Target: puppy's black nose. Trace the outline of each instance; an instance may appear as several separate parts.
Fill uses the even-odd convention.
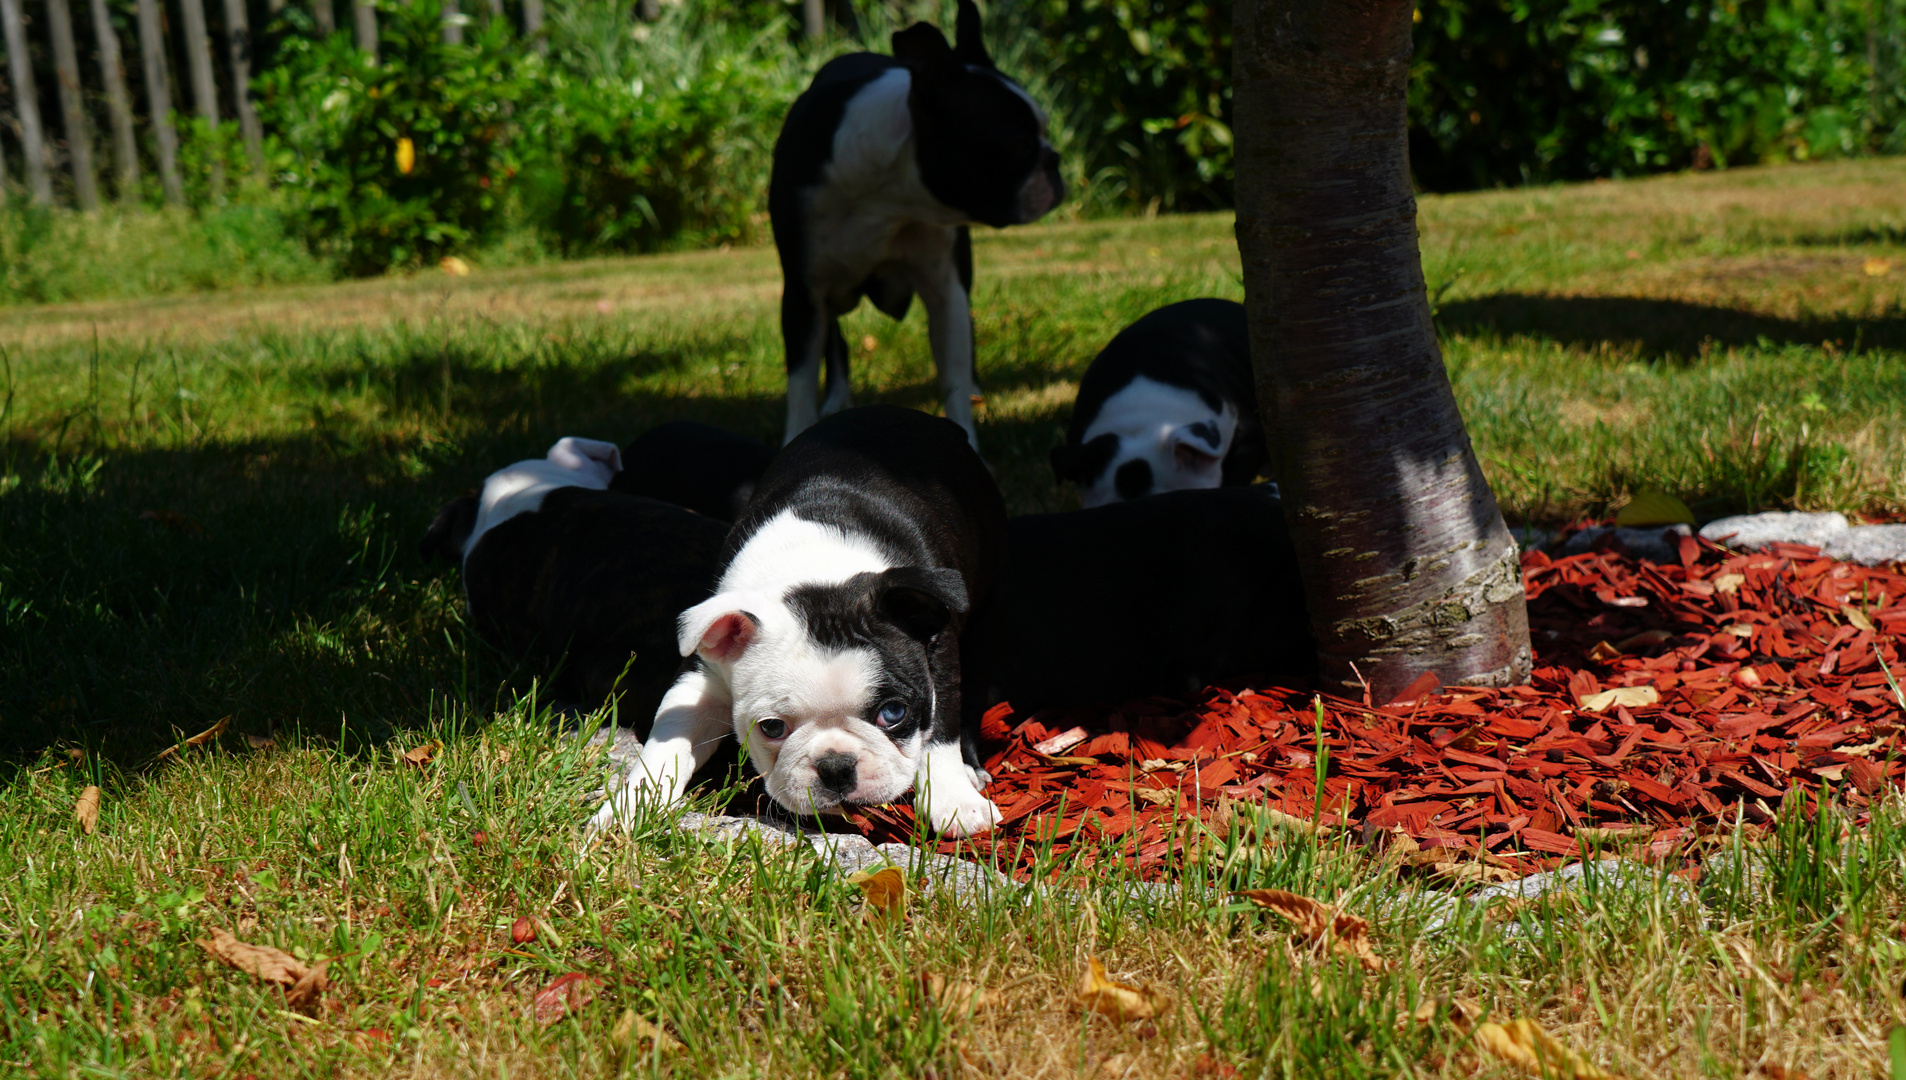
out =
[[[817,777],[822,786],[837,795],[845,795],[857,786],[856,760],[852,755],[838,752],[830,752],[817,759],[815,767]]]

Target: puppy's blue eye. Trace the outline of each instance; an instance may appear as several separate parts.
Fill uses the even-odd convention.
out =
[[[772,741],[782,739],[786,734],[786,724],[784,720],[774,717],[768,717],[760,720],[757,724],[757,730],[764,738]]]
[[[901,702],[893,701],[882,705],[877,715],[877,721],[880,727],[892,727],[903,721],[907,714],[907,706]]]

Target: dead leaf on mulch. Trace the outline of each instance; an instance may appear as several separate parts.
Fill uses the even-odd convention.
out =
[[[684,1045],[659,1026],[638,1014],[632,1009],[625,1009],[611,1033],[614,1044],[625,1054],[629,1052],[671,1054],[685,1049]]]
[[[255,945],[241,941],[224,929],[213,929],[207,938],[195,939],[195,943],[219,960],[264,981],[285,987],[288,1005],[295,1011],[308,1014],[315,1012],[322,994],[328,987],[328,959],[309,966],[287,953],[272,946]]]
[[[1646,686],[1622,687],[1583,696],[1580,700],[1581,707],[1588,712],[1601,712],[1615,706],[1637,708],[1657,704],[1660,699],[1658,691],[1651,685]]]
[[[579,1011],[592,1000],[601,984],[599,980],[580,972],[570,972],[559,977],[537,992],[532,999],[532,1014],[537,1023],[546,1027],[555,1023],[569,1013]]]
[[[1571,1051],[1532,1020],[1514,1019],[1502,1024],[1490,1022],[1476,1025],[1473,1042],[1485,1055],[1545,1080],[1617,1080],[1616,1075],[1600,1068]]]
[[[180,743],[166,749],[158,754],[155,760],[160,762],[175,759],[181,750],[200,747],[218,738],[227,728],[233,717],[229,714],[219,720],[210,728],[186,739]]]
[[[429,764],[443,748],[442,740],[432,740],[406,752],[401,756],[401,760],[420,769]]]
[[[1366,919],[1347,914],[1308,898],[1284,890],[1261,889],[1241,892],[1236,895],[1281,916],[1292,924],[1294,935],[1314,946],[1323,946],[1334,952],[1354,958],[1366,972],[1380,972],[1387,969],[1387,962],[1375,953]]]
[[[891,923],[904,917],[907,898],[907,887],[904,873],[897,866],[887,866],[878,870],[856,872],[847,878],[848,883],[859,886],[866,899],[866,911]]]
[[[1119,1022],[1155,1019],[1169,1007],[1170,997],[1165,991],[1149,984],[1142,988],[1109,979],[1102,963],[1097,958],[1089,958],[1077,994],[1077,1006],[1084,1010],[1098,1013]]]
[[[84,834],[91,835],[95,832],[100,811],[101,797],[100,787],[88,785],[81,793],[75,804],[75,815]]]

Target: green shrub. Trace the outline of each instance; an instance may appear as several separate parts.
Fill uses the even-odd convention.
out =
[[[1906,13],[1903,0],[1464,0],[1421,0],[1410,100],[1413,169],[1420,184],[1435,190],[1646,173],[1670,169],[1902,150],[1899,49]]]
[[[291,195],[294,224],[314,249],[349,273],[361,275],[433,261],[445,253],[489,242],[504,228],[504,189],[516,173],[523,150],[521,103],[532,101],[542,80],[539,56],[521,47],[505,20],[490,20],[468,29],[465,43],[443,42],[441,0],[379,3],[380,45],[376,63],[352,47],[346,35],[288,41],[281,49],[283,62],[257,79],[260,116],[275,137],[271,158],[277,182]]]

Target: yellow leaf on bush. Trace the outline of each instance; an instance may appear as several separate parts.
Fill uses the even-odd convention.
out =
[[[1615,525],[1632,528],[1680,524],[1695,525],[1695,519],[1691,510],[1679,498],[1657,489],[1645,489],[1635,494],[1616,514]]]
[[[1155,987],[1136,987],[1109,979],[1102,963],[1095,958],[1088,958],[1088,966],[1082,977],[1078,993],[1078,1005],[1083,1009],[1095,1012],[1121,1022],[1153,1019],[1169,1006],[1170,996]]]
[[[1378,972],[1386,969],[1387,963],[1377,955],[1370,939],[1368,921],[1352,915],[1341,913],[1314,900],[1284,890],[1263,889],[1241,892],[1236,895],[1276,913],[1292,923],[1295,933],[1313,944],[1327,943],[1331,951],[1356,958],[1365,971]]]
[[[1634,708],[1657,704],[1660,699],[1658,691],[1651,685],[1621,687],[1583,696],[1580,700],[1580,708],[1590,712],[1600,712],[1616,706]]]
[[[408,137],[400,137],[397,141],[395,151],[395,159],[397,168],[400,174],[407,175],[413,171],[415,160],[415,149],[413,141]]]
[[[1516,1019],[1503,1024],[1483,1023],[1475,1027],[1475,1043],[1485,1054],[1546,1080],[1616,1080],[1615,1076],[1570,1051],[1532,1020]]]
[[[100,808],[100,789],[96,786],[88,786],[82,792],[75,803],[75,815],[84,834],[90,835],[95,832]]]
[[[907,893],[905,876],[899,867],[887,866],[875,871],[861,871],[849,876],[847,881],[860,887],[865,895],[868,908],[890,921],[896,920],[904,915]]]

